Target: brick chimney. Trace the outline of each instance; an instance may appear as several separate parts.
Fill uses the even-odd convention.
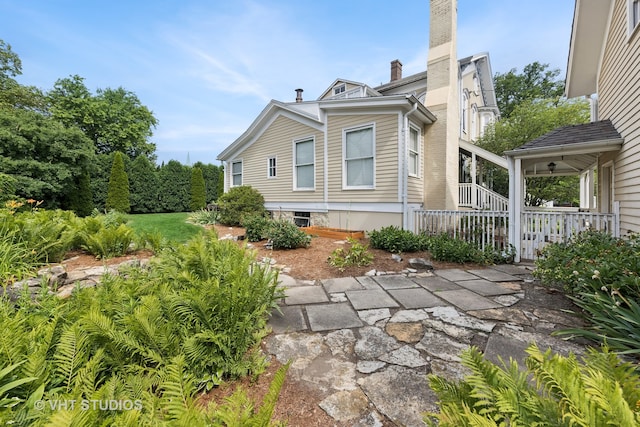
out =
[[[425,105],[437,118],[436,122],[426,128],[425,135],[425,152],[430,153],[425,158],[424,171],[425,169],[424,205],[426,209],[435,209],[456,210],[458,206],[458,167],[460,123],[458,80],[457,41],[457,0],[430,0],[429,47],[427,62],[427,90],[425,98]]]
[[[296,92],[296,100],[295,98],[296,103],[301,103],[303,100],[302,95],[303,89],[300,88],[295,90]]]
[[[391,76],[390,81],[393,82],[402,79],[402,64],[399,60],[395,59],[397,60],[391,61]]]

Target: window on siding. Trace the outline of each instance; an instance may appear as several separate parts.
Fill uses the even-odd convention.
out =
[[[314,140],[312,139],[295,142],[295,189],[314,189],[314,178],[315,172],[314,157]]]
[[[471,106],[470,129],[470,137],[471,141],[475,141],[477,138],[478,131],[477,126],[477,122],[478,110],[476,105],[475,104]]]
[[[628,12],[629,26],[629,36],[633,33],[640,24],[640,0],[628,0],[629,4]]]
[[[368,126],[366,127],[344,131],[344,159],[343,180],[346,188],[374,188],[374,157],[375,153],[374,140],[374,126]]]
[[[232,162],[232,186],[241,186],[242,184],[242,161],[234,161],[236,162]]]
[[[467,120],[468,108],[467,103],[468,105],[468,98],[469,98],[467,93],[466,90],[463,92],[461,110],[462,108],[461,115],[461,129],[463,133],[467,133],[468,127]]]
[[[346,84],[343,83],[343,84],[336,85],[333,89],[333,93],[334,95],[338,95],[346,91]]]
[[[277,176],[276,165],[276,159],[275,157],[272,157],[268,158],[268,178],[274,178]]]
[[[410,176],[418,176],[420,169],[420,131],[416,128],[410,126],[409,137],[409,159],[408,172]]]

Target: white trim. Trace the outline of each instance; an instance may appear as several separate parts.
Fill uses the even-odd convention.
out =
[[[602,178],[599,183],[597,191],[599,198],[597,201],[597,208],[600,213],[614,213],[615,207],[615,165],[612,159],[604,163],[600,166],[598,176]],[[604,194],[607,193],[608,199],[606,208],[604,205]],[[604,170],[605,168],[610,169],[610,176],[606,177]],[[605,189],[604,181],[605,177],[609,180],[608,184],[608,188]]]
[[[409,122],[409,132],[407,156],[408,156],[408,177],[421,178],[421,149],[421,141],[422,133],[420,128]],[[417,131],[417,152],[411,149],[411,129]],[[415,174],[410,173],[411,159],[411,154],[416,152],[417,158],[417,165],[416,163],[417,170]]]
[[[230,188],[235,187],[241,186],[243,185],[244,175],[244,169],[243,160],[242,158],[238,158],[231,161],[230,162],[231,167],[230,168]],[[233,168],[234,164],[237,164],[238,162],[241,166],[241,170],[239,174],[235,173],[234,174]],[[234,180],[234,176],[237,176],[235,175],[240,175],[240,181],[241,181],[240,185],[235,185]]]
[[[267,158],[267,179],[276,179],[278,176],[277,169],[278,163],[277,156],[274,155]],[[272,168],[271,164],[271,160],[274,160],[274,164]],[[271,171],[273,168],[273,175],[271,175]]]
[[[640,0],[627,0],[627,10],[628,32],[628,38],[631,39],[640,26]]]
[[[292,147],[293,181],[293,191],[315,191],[316,185],[316,152],[315,135],[312,135],[300,138],[297,138],[292,141]],[[298,187],[297,178],[297,173],[296,152],[297,144],[299,143],[308,142],[311,141],[313,145],[313,187]],[[302,166],[308,166],[307,164]]]
[[[326,204],[321,202],[281,202],[276,201],[272,202],[265,202],[264,206],[267,210],[274,211],[294,211],[317,212],[324,213],[332,211],[350,211],[359,212],[382,213],[402,213],[403,207],[402,203],[394,202],[330,202]],[[411,206],[421,206],[418,204],[411,204]]]
[[[342,129],[342,190],[375,190],[376,186],[376,122],[369,123]],[[347,180],[347,169],[346,165],[347,161],[346,156],[346,139],[347,133],[372,128],[372,185],[349,186]]]

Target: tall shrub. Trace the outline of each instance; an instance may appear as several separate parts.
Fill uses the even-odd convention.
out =
[[[78,216],[83,217],[90,215],[94,208],[91,186],[91,181],[89,172],[85,170],[77,179],[75,191],[71,191],[69,198],[69,206]]]
[[[116,152],[114,158],[109,181],[106,203],[106,209],[110,210],[113,209],[127,214],[130,210],[129,193],[129,186],[128,177],[125,170],[123,156],[121,152]]]
[[[189,167],[182,165],[179,161],[172,160],[160,167],[159,174],[159,183],[161,207],[164,212],[185,212],[189,210],[189,190],[191,173]]]
[[[145,155],[140,155],[131,163],[128,172],[130,187],[130,204],[132,213],[153,213],[162,211],[158,197],[158,180],[156,168]]]
[[[206,194],[205,183],[202,170],[197,167],[192,167],[190,195],[191,195],[190,202],[190,210],[193,211],[199,210],[205,208],[206,204]]]
[[[264,204],[264,198],[257,190],[249,186],[232,187],[232,188],[218,199],[218,203],[220,212],[220,223],[231,226],[240,226],[245,216],[263,215],[265,211]]]

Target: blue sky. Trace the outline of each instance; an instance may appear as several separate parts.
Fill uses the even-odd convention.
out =
[[[358,81],[374,86],[389,81],[390,60],[399,59],[403,64],[403,76],[425,70],[428,45],[429,0],[115,0],[0,0],[0,36],[22,58],[23,72],[19,82],[50,90],[57,79],[77,74],[84,78],[88,90],[122,87],[134,93],[160,120],[151,140],[157,144],[158,162],[174,159],[183,163],[200,161],[217,164],[216,156],[245,130],[270,100],[294,101],[296,88],[304,88],[304,100],[316,99],[337,77]],[[574,0],[458,0],[458,58],[489,51],[494,74],[516,68],[519,72],[527,64],[538,61],[565,72],[571,28]]]

